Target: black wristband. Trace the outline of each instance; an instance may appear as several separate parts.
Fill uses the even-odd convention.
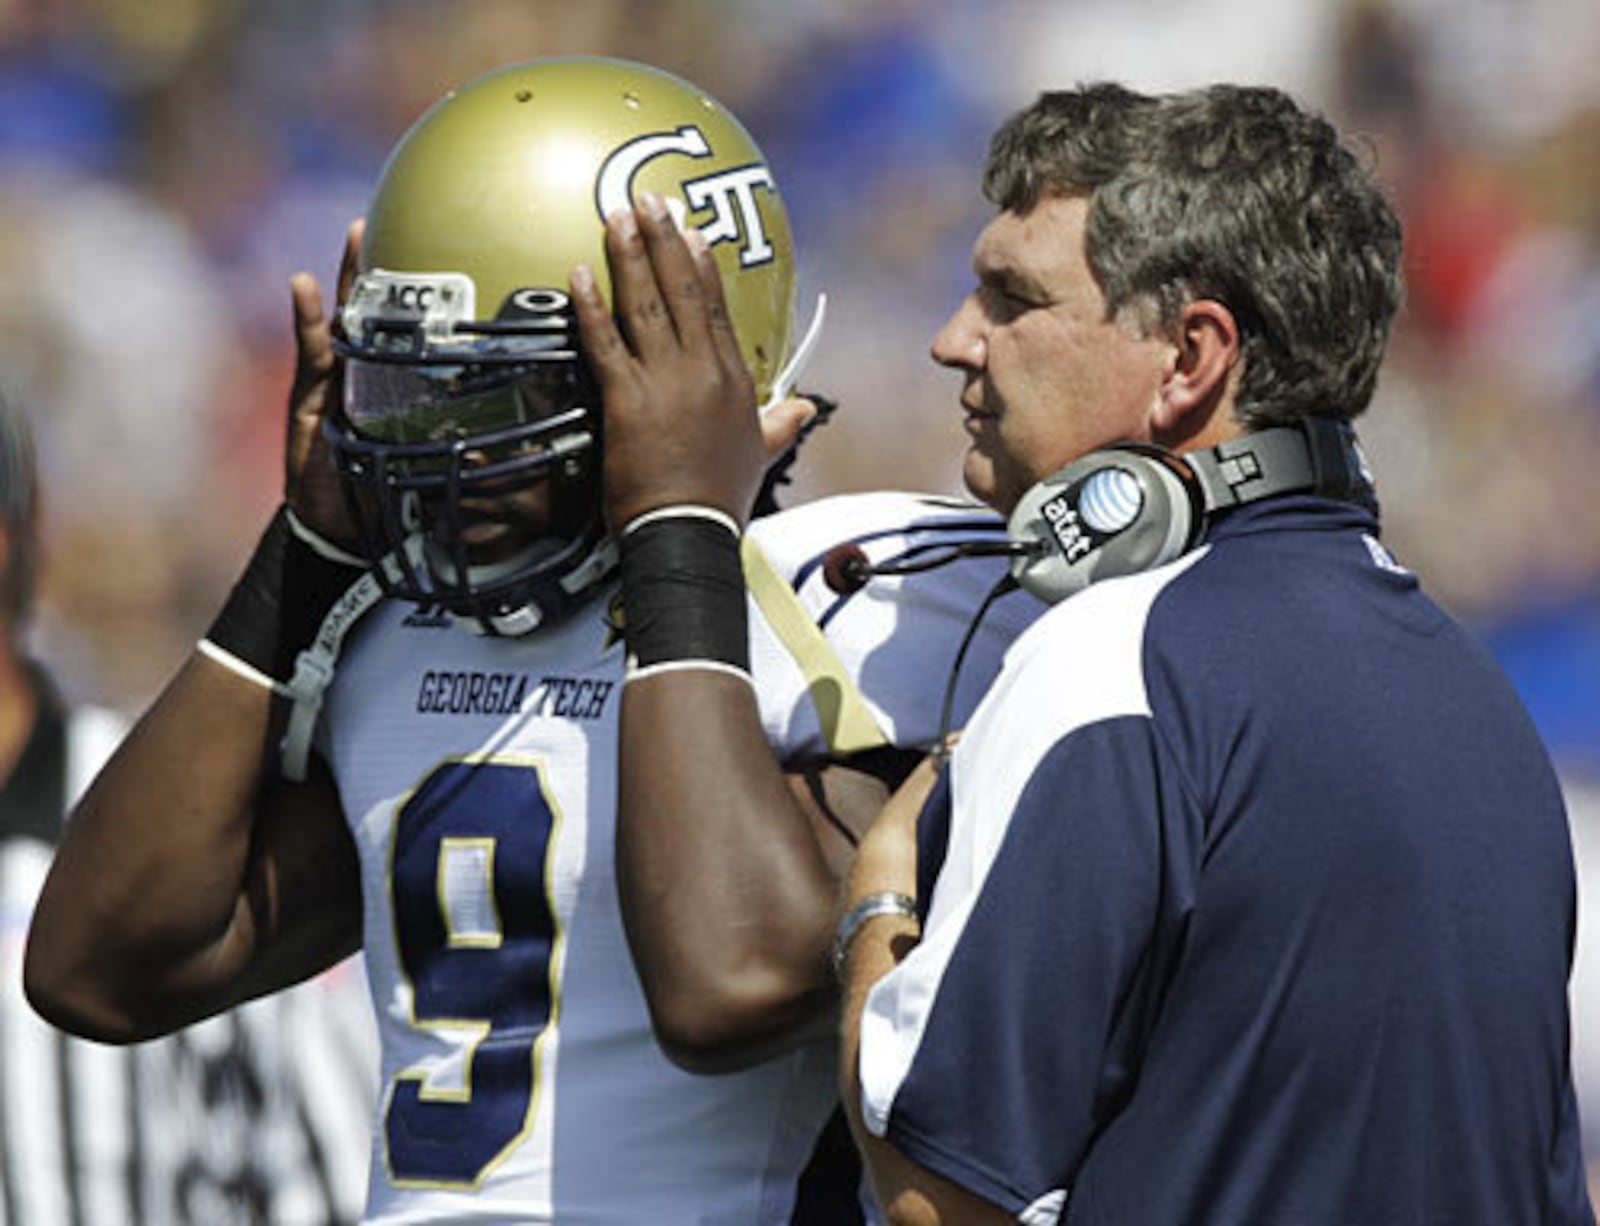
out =
[[[205,637],[207,641],[275,681],[286,682],[292,675],[299,652],[313,641],[327,612],[364,572],[364,568],[326,558],[301,539],[292,528],[287,507],[280,507],[267,527],[245,569]]]
[[[738,536],[719,520],[687,513],[657,516],[630,528],[622,536],[620,565],[624,631],[634,670],[686,662],[718,664],[749,673],[748,614]]]

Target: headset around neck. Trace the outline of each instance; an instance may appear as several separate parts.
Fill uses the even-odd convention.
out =
[[[1294,424],[1260,429],[1207,449],[1182,453],[1143,443],[1119,444],[1081,457],[1026,491],[1009,518],[1008,533],[1015,550],[1010,572],[1019,585],[1047,603],[1055,603],[1101,579],[1148,570],[1174,560],[1203,542],[1211,518],[1219,512],[1281,494],[1302,492],[1370,506],[1376,504],[1373,484],[1350,424],[1341,418],[1307,417]]]

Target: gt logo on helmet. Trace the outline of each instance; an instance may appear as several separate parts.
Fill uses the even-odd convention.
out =
[[[773,261],[774,249],[766,233],[755,193],[757,188],[775,190],[771,172],[764,164],[755,163],[683,183],[683,188],[690,205],[697,211],[711,210],[715,216],[700,228],[709,245],[744,239],[739,255],[741,268],[755,267]],[[638,137],[617,149],[602,165],[596,188],[596,205],[602,219],[632,204],[634,179],[646,164],[660,157],[674,154],[695,158],[712,157],[713,150],[701,129],[686,124],[675,131],[654,133]],[[668,205],[681,228],[685,222],[683,202],[669,196]]]

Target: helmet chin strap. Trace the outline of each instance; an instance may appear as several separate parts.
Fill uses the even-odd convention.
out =
[[[309,752],[317,720],[327,688],[331,682],[344,639],[364,615],[384,599],[385,591],[373,568],[362,573],[327,613],[312,643],[298,654],[293,674],[285,689],[292,705],[287,726],[280,748],[280,771],[288,780],[299,782],[306,778]],[[377,563],[393,576],[399,573],[400,567],[392,553]],[[413,566],[420,563],[420,538],[417,552],[412,552],[410,539],[406,542]]]
[[[450,614],[455,624],[472,633],[505,637],[521,637],[539,628],[546,620],[546,613],[534,602],[487,618]],[[558,580],[558,586],[570,596],[577,596],[604,579],[615,570],[619,560],[619,549],[609,536],[598,541],[579,565]],[[512,561],[509,565],[519,565],[532,559],[528,554]]]
[[[789,360],[774,381],[769,397],[761,407],[762,412],[789,397],[813,354],[820,337],[826,314],[827,298],[826,293],[818,293],[811,320]]]

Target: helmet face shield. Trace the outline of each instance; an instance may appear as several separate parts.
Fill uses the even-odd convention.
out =
[[[604,535],[598,491],[599,414],[588,371],[574,359],[514,364],[408,364],[347,358],[344,412],[329,424],[329,442],[370,556],[394,557],[397,567],[381,577],[392,595],[449,609],[490,626],[527,602],[527,588],[581,560]],[[558,607],[563,599],[552,592],[544,600]]]
[[[446,452],[463,441],[499,460],[511,457],[494,453],[538,443],[554,448],[573,409],[588,409],[595,396],[584,371],[575,361],[514,365],[400,364],[350,359],[346,365],[344,413],[350,429],[361,438],[407,448],[419,463],[431,452]],[[594,442],[586,433],[585,445]]]
[[[660,193],[683,226],[700,230],[721,270],[729,316],[762,400],[774,390],[789,357],[795,273],[788,217],[765,157],[736,119],[694,86],[658,69],[603,57],[572,57],[532,61],[490,73],[446,96],[419,120],[392,151],[368,210],[356,282],[339,315],[346,383],[344,411],[328,419],[328,439],[373,548],[396,559],[400,575],[384,575],[394,593],[477,619],[487,627],[530,601],[541,617],[563,612],[605,575],[608,552],[600,493],[601,405],[576,340],[575,320],[565,288],[574,265],[587,264],[607,291],[604,219],[646,190]],[[515,549],[491,530],[497,516],[514,526]]]

